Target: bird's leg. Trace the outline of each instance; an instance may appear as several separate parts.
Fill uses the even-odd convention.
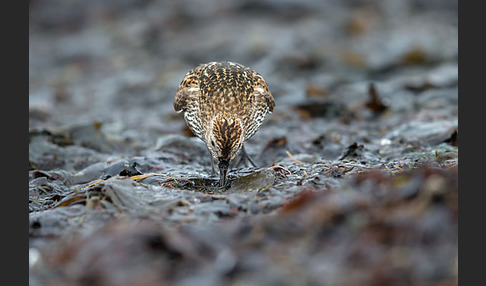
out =
[[[253,167],[257,167],[257,165],[255,163],[247,153],[243,144],[242,149],[240,155],[240,157],[236,165],[237,166],[239,166],[240,165],[243,160],[244,162],[246,167],[249,167],[250,164],[250,162]]]
[[[211,177],[215,176],[216,174],[215,170],[215,166],[214,159],[211,153],[212,152],[208,152],[210,153],[211,171]]]

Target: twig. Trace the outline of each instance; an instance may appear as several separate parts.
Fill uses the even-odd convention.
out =
[[[290,159],[299,164],[304,164],[304,163],[298,160],[287,150],[286,149],[286,154],[288,155]]]
[[[84,190],[97,184],[104,181],[105,180],[101,179],[99,180],[98,180],[86,186],[82,189],[80,190]]]
[[[288,172],[289,175],[292,175],[291,171],[286,168],[282,166],[276,165],[272,165],[274,166],[270,166],[269,169],[280,169],[285,171]]]
[[[178,181],[174,178],[170,176],[162,174],[142,174],[144,175],[139,175],[131,176],[130,179],[134,180],[143,179],[148,177],[157,176],[161,176],[169,178],[173,180],[178,184]]]

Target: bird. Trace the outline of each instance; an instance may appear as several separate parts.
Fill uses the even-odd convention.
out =
[[[220,187],[224,187],[227,182],[226,178],[230,162],[241,150],[241,157],[248,165],[248,161],[256,166],[244,149],[243,143],[256,133],[267,115],[273,112],[275,105],[274,99],[264,78],[257,72],[241,64],[229,61],[221,62],[212,62],[201,64],[187,72],[177,90],[173,104],[174,110],[178,113],[182,112],[187,125],[196,137],[204,141],[211,155],[212,174],[214,175],[214,157],[217,161],[219,170],[219,181]]]

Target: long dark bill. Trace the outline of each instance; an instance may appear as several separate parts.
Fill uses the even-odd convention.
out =
[[[226,184],[226,177],[228,169],[229,164],[229,160],[225,159],[219,159],[219,164],[218,164],[220,171],[220,187],[224,187]]]

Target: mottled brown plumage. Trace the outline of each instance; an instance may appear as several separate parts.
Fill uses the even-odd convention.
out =
[[[179,87],[174,100],[174,108],[176,112],[183,112],[187,124],[194,134],[205,142],[210,152],[219,162],[221,186],[225,184],[226,173],[229,163],[243,147],[243,143],[255,134],[267,114],[272,113],[275,105],[274,100],[263,77],[251,69],[239,64],[231,62],[212,62],[198,66],[186,74]]]

